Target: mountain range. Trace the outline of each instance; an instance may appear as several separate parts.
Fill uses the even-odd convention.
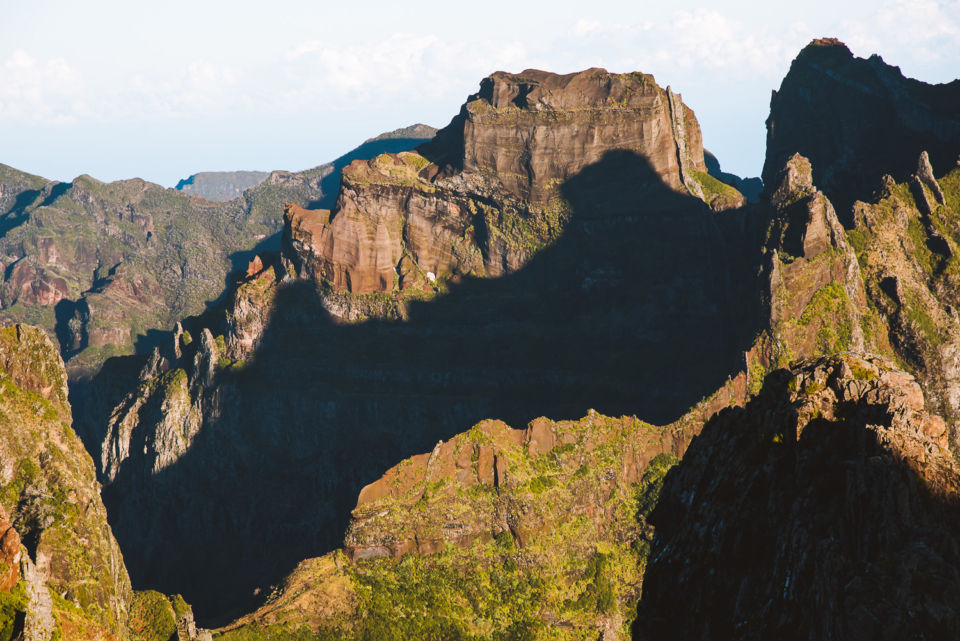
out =
[[[841,41],[816,39],[800,52],[771,101],[762,179],[729,175],[704,147],[697,116],[678,94],[645,73],[501,71],[484,78],[444,129],[418,125],[373,138],[338,160],[304,172],[271,172],[245,188],[234,174],[196,174],[173,191],[141,181],[55,183],[0,165],[0,316],[9,324],[0,333],[0,640],[121,639],[133,641],[371,639],[924,639],[960,637],[960,471],[956,455],[960,431],[960,81],[933,86],[906,77],[877,56],[859,60]]]

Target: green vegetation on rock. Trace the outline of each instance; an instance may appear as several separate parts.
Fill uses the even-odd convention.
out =
[[[27,605],[27,599],[25,587],[25,583],[20,581],[7,593],[0,592],[0,641],[17,641],[14,638],[16,620],[19,616],[23,616],[26,611]]]

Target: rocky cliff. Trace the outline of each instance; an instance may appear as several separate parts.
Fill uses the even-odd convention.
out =
[[[112,635],[127,639],[126,622],[133,594],[120,551],[109,528],[92,462],[70,425],[70,408],[67,402],[66,374],[55,347],[41,330],[23,325],[0,328],[0,410],[0,500],[21,545],[5,540],[11,548],[20,547],[6,565],[15,580],[10,594],[20,593],[20,604],[5,603],[4,614],[12,620],[13,636],[23,634],[25,639],[46,641],[58,633],[62,638],[97,639]]]
[[[675,176],[666,184],[654,164],[660,161],[619,145],[616,136],[596,142],[608,150],[570,178],[553,178],[555,198],[544,203],[520,198],[495,176],[430,161],[431,151],[386,154],[345,168],[340,193],[332,212],[287,207],[284,258],[252,263],[219,317],[164,347],[142,369],[137,387],[103,417],[100,457],[105,499],[134,576],[166,592],[180,591],[215,623],[255,603],[299,561],[339,547],[358,492],[402,458],[423,452],[487,417],[522,426],[539,415],[573,420],[592,407],[608,415],[632,414],[669,424],[740,372],[760,318],[755,266],[759,262],[760,213],[732,210],[717,213],[684,185],[678,129],[668,116],[683,104],[642,75],[607,76],[611,87],[635,87],[635,109],[611,103],[583,102],[583,128],[622,117],[626,128],[654,132],[673,146]],[[567,77],[571,93],[552,108],[504,107],[505,113],[526,110],[529,130],[545,137],[576,115],[580,86]],[[697,135],[687,133],[684,150],[693,155],[702,157]],[[174,551],[187,561],[176,567],[164,562]],[[697,130],[685,106],[683,131]]]
[[[960,302],[960,274],[957,255],[960,239],[957,223],[960,218],[960,168],[955,168],[936,179],[925,151],[917,156],[913,173],[900,183],[887,175],[878,200],[853,204],[855,227],[848,235],[857,252],[871,305],[884,320],[898,355],[922,383],[932,409],[948,420],[955,440],[960,414],[960,322],[955,309]]]
[[[419,125],[369,141],[338,160],[303,172],[271,172],[260,184],[228,202],[215,203],[136,179],[106,184],[84,175],[67,184],[50,181],[0,165],[0,269],[4,270],[0,291],[0,318],[10,322],[30,322],[45,329],[59,345],[72,379],[91,377],[109,356],[149,351],[178,320],[200,313],[223,293],[229,272],[244,265],[258,250],[279,248],[283,201],[322,206],[336,195],[340,168],[351,159],[412,148],[432,131]],[[82,392],[73,400],[84,401]]]
[[[883,174],[889,174],[898,182],[903,182],[914,171],[916,159],[923,150],[928,152],[937,176],[956,166],[960,147],[960,80],[941,85],[931,85],[903,76],[898,67],[889,66],[876,54],[868,59],[856,58],[844,44],[834,38],[815,40],[800,52],[778,90],[773,93],[767,127],[767,151],[762,177],[768,184],[790,156],[799,152],[813,164],[814,180],[834,202],[845,225],[852,225],[851,206],[855,200],[870,200],[881,186]]]
[[[766,373],[799,358],[828,355],[849,350],[894,355],[883,319],[869,303],[856,252],[839,220],[832,203],[812,182],[813,173],[809,160],[795,154],[784,166],[769,187],[769,220],[765,232],[761,277],[766,318],[763,329],[746,355],[751,391],[758,391]]]
[[[92,460],[70,426],[66,371],[54,345],[42,330],[22,324],[0,328],[0,541],[0,638],[28,641],[67,640],[204,641],[210,634],[196,628],[191,607],[181,598],[133,591],[123,557],[109,526]]]
[[[532,70],[517,74],[496,73],[482,81],[479,93],[469,97],[458,116],[431,141],[414,152],[380,156],[368,162],[354,162],[343,171],[343,184],[333,211],[288,210],[296,265],[319,284],[356,294],[431,289],[451,277],[500,275],[518,270],[541,249],[557,241],[572,216],[570,180],[590,166],[611,165],[608,153],[631,153],[644,160],[643,181],[729,208],[745,204],[742,195],[707,174],[699,126],[693,113],[676,94],[658,87],[651,76],[643,74],[611,74],[599,68],[563,76]],[[592,215],[610,217],[619,214],[608,207],[596,207]],[[576,212],[581,220],[590,214]]]
[[[879,358],[846,355],[805,362],[769,376],[760,394],[744,407],[722,412],[709,422],[665,481],[659,503],[650,518],[657,529],[644,579],[644,593],[636,623],[636,638],[853,639],[952,638],[960,632],[960,620],[957,493],[960,471],[949,449],[945,420],[928,411],[922,390],[912,377]]]

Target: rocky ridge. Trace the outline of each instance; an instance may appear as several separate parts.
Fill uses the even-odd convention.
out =
[[[919,155],[917,170],[901,184],[887,175],[880,197],[873,203],[857,202],[853,207],[855,226],[848,235],[856,249],[870,303],[889,328],[890,339],[898,355],[922,383],[930,405],[950,423],[954,440],[960,414],[960,326],[955,308],[960,298],[960,273],[956,256],[960,241],[957,221],[960,217],[960,168],[954,168],[936,180],[925,152]]]
[[[345,168],[337,204],[331,212],[288,206],[282,258],[265,255],[250,265],[219,316],[164,345],[142,369],[137,387],[106,416],[100,457],[105,499],[120,541],[151,541],[127,554],[132,571],[163,590],[193,582],[195,592],[185,595],[201,612],[250,606],[299,561],[339,547],[357,493],[403,456],[411,456],[490,416],[521,425],[540,415],[575,419],[591,406],[608,415],[636,413],[667,424],[737,375],[752,334],[749,298],[755,295],[751,252],[743,247],[742,230],[756,227],[751,213],[732,210],[718,214],[685,187],[677,160],[671,186],[664,183],[650,159],[609,139],[600,159],[552,187],[557,197],[545,204],[518,198],[498,178],[429,161],[430,150],[383,155]],[[679,153],[668,94],[641,76],[610,76],[610,86],[631,85],[653,108],[583,107],[583,127],[619,116],[637,130],[657,133],[653,153],[669,142],[674,158]],[[578,113],[564,102],[564,114],[528,107],[530,126],[547,136]],[[703,157],[692,113],[684,106],[687,155]],[[229,593],[198,584],[198,575],[221,577],[236,571]],[[191,562],[174,568],[161,561],[172,550],[190,550]],[[257,483],[237,492],[238,470],[255,470]],[[291,484],[300,488],[297,497],[277,502]],[[439,139],[446,146],[457,120]],[[403,258],[393,255],[400,238]],[[167,504],[171,511],[143,509]],[[216,496],[197,494],[202,485]]]
[[[131,622],[131,614],[142,601],[143,594],[133,592],[119,547],[109,527],[92,461],[70,426],[70,407],[67,401],[67,375],[55,347],[42,330],[24,325],[0,328],[0,537],[0,638],[30,641],[115,639],[137,641],[169,641],[171,635],[155,635]],[[185,628],[177,641],[202,641],[204,633],[193,626],[191,608],[180,599],[181,607],[169,616]],[[154,619],[158,608],[140,609]]]
[[[683,452],[694,431],[718,408],[743,401],[743,377],[670,426],[656,427],[631,417],[611,418],[592,411],[582,420],[554,422],[540,417],[520,431],[497,421],[485,421],[420,455],[403,461],[360,492],[342,550],[301,563],[262,608],[219,631],[224,641],[255,634],[270,638],[298,632],[311,638],[422,638],[437,634],[447,638],[538,638],[552,630],[554,638],[625,639],[640,592],[642,574],[651,534],[644,518],[656,499],[664,474]],[[429,613],[421,609],[426,599],[432,604]],[[303,607],[308,600],[321,607]]]
[[[903,182],[914,171],[916,159],[923,150],[929,153],[934,169],[939,176],[956,166],[960,144],[960,118],[956,106],[960,101],[960,79],[947,84],[932,85],[904,77],[898,68],[887,64],[876,54],[868,59],[856,58],[842,42],[831,37],[813,41],[799,53],[778,90],[773,92],[767,127],[767,153],[762,175],[765,183],[770,183],[789,156],[799,153],[812,161],[814,180],[834,202],[845,226],[852,226],[851,207],[855,200],[868,201],[881,188],[883,174],[889,174],[898,182]]]
[[[635,639],[695,638],[802,639],[835,637],[855,639],[953,638],[960,628],[957,490],[960,471],[949,448],[948,432],[943,418],[929,412],[921,388],[913,378],[882,358],[847,354],[800,363],[770,375],[759,395],[744,407],[726,410],[710,420],[665,481],[659,502],[650,519],[657,529],[647,567]]]

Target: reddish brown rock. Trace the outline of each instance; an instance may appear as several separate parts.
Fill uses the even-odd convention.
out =
[[[19,535],[12,525],[4,508],[0,504],[0,592],[7,592],[15,586],[19,577],[18,571],[21,552],[20,547],[21,543]]]
[[[467,102],[461,114],[463,131],[461,167],[466,172],[497,176],[505,188],[515,196],[535,202],[543,202],[555,195],[555,186],[615,149],[630,149],[646,157],[665,184],[678,189],[683,185],[678,158],[689,154],[690,165],[705,172],[700,130],[692,111],[677,100],[672,105],[668,92],[658,87],[652,76],[640,73],[612,74],[602,69],[593,68],[577,73],[559,75],[537,70],[527,70],[518,74],[496,72],[483,81],[479,92]],[[678,135],[673,118],[687,136]],[[672,113],[673,106],[683,113]],[[678,145],[684,147],[678,155]]]
[[[256,255],[248,264],[246,271],[246,278],[253,278],[264,270],[263,262],[260,256]]]
[[[597,68],[578,73],[563,75],[531,70],[518,74],[496,73],[481,82],[480,92],[470,97],[458,116],[430,142],[412,152],[385,154],[368,161],[355,161],[342,172],[341,189],[334,209],[310,211],[290,205],[286,211],[286,242],[302,275],[310,276],[318,285],[357,294],[411,290],[433,291],[446,281],[465,275],[489,277],[517,271],[539,250],[555,242],[571,215],[560,188],[571,178],[617,151],[643,158],[646,180],[677,192],[706,199],[700,181],[706,170],[699,126],[694,115],[678,95],[658,87],[651,76],[640,73],[612,74]]]

